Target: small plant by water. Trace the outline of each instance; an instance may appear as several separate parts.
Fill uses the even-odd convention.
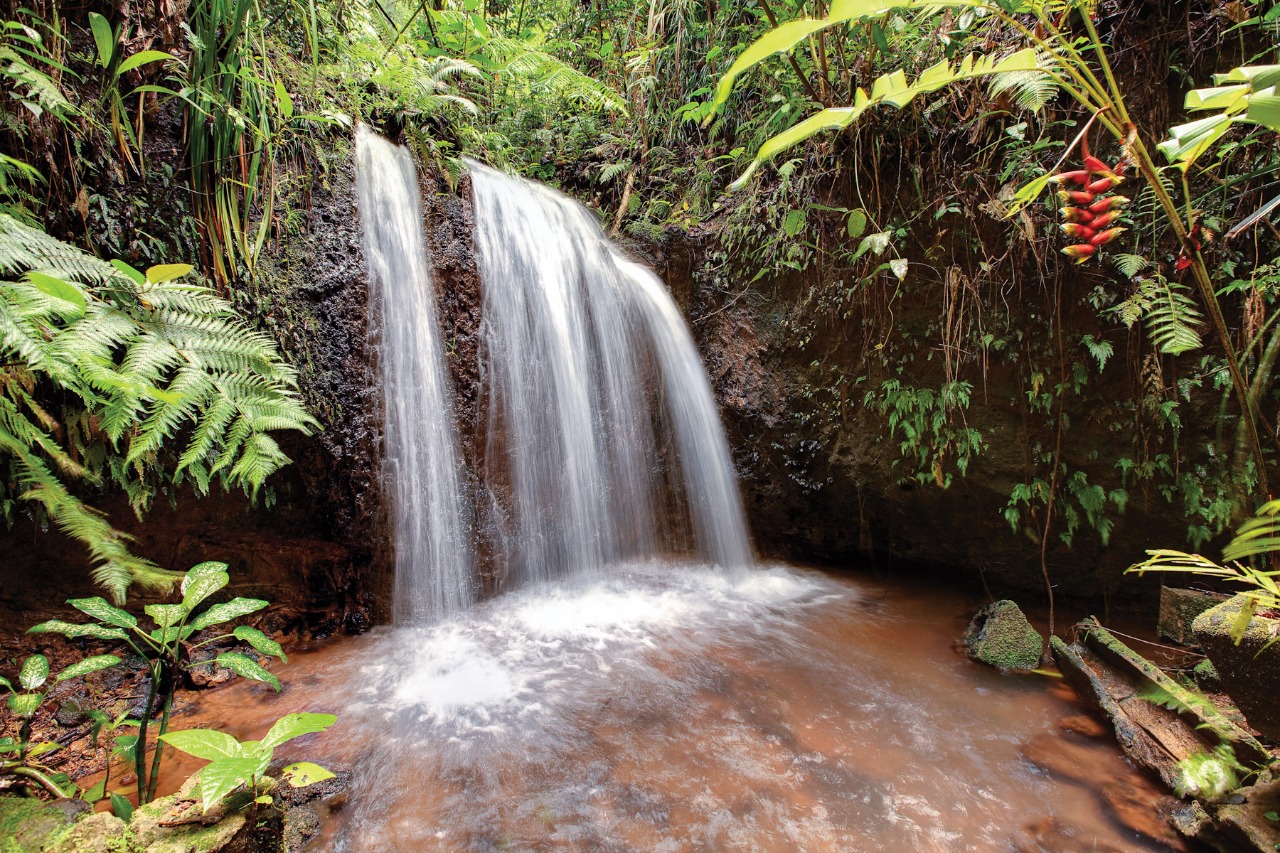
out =
[[[118,738],[117,742],[134,765],[139,805],[153,800],[159,778],[164,742],[181,673],[203,667],[217,667],[248,679],[265,682],[279,692],[280,681],[245,651],[249,650],[287,660],[279,644],[258,629],[243,625],[210,637],[200,633],[268,607],[266,600],[239,597],[202,608],[207,599],[225,587],[229,581],[226,564],[212,561],[198,564],[187,571],[180,585],[181,600],[175,603],[146,605],[143,611],[154,627],[140,625],[138,617],[98,597],[68,600],[69,604],[93,620],[83,624],[54,619],[29,628],[29,633],[55,633],[71,638],[90,638],[121,643],[146,662],[149,690],[137,723],[137,735]],[[159,713],[158,739],[148,766],[146,745],[152,720]],[[204,658],[195,656],[204,647],[226,643],[241,644],[240,650],[223,650]],[[101,663],[99,670],[122,662],[116,655],[87,659]]]

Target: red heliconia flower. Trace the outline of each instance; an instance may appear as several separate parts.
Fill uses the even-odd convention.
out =
[[[1096,215],[1104,213],[1114,208],[1122,208],[1126,206],[1130,203],[1130,199],[1122,196],[1112,196],[1094,201],[1087,210]]]
[[[1091,174],[1106,178],[1117,178],[1121,176],[1118,173],[1098,158],[1091,155],[1086,155],[1084,159],[1084,165],[1087,171]]]
[[[1087,225],[1067,222],[1069,223],[1063,223],[1059,226],[1067,236],[1074,239],[1090,241],[1093,239],[1096,233],[1095,229]]]
[[[1121,183],[1123,179],[1114,177],[1105,177],[1088,184],[1087,188],[1089,192],[1096,194],[1106,192],[1113,188]]]
[[[1056,194],[1063,205],[1068,204],[1090,206],[1094,201],[1095,197],[1093,193],[1089,192],[1060,190]]]
[[[1093,246],[1103,246],[1109,243],[1122,233],[1129,229],[1122,227],[1115,227],[1103,231],[1099,231],[1088,240]]]
[[[1082,186],[1090,182],[1090,173],[1086,170],[1077,170],[1073,171],[1060,173],[1052,176],[1050,180],[1056,183],[1074,183]]]
[[[1087,243],[1064,247],[1061,251],[1073,260],[1077,264],[1083,263],[1096,253],[1098,247]]]
[[[1065,222],[1089,223],[1094,219],[1094,215],[1087,209],[1067,206],[1060,208],[1060,212]]]
[[[1094,218],[1089,222],[1090,226],[1096,230],[1100,230],[1105,229],[1118,219],[1121,213],[1118,209],[1102,214]]]

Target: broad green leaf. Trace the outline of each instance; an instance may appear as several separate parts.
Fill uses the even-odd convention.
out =
[[[1035,201],[1043,192],[1053,178],[1053,174],[1047,173],[1034,179],[1026,184],[1017,191],[1005,217],[1012,217],[1029,204]]]
[[[293,788],[301,788],[336,777],[334,773],[323,767],[310,762],[297,762],[288,765],[282,769],[281,775]]]
[[[144,50],[130,56],[121,63],[117,72],[117,76],[121,76],[130,71],[147,64],[174,58],[170,53],[156,50]]]
[[[1230,129],[1233,120],[1231,116],[1224,114],[1217,114],[1172,128],[1170,132],[1172,138],[1160,143],[1157,147],[1171,163],[1177,164],[1184,170]]]
[[[101,622],[123,628],[134,628],[137,624],[137,619],[132,615],[111,605],[101,597],[94,597],[90,598],[69,600],[67,603],[89,616]]]
[[[95,803],[106,796],[106,784],[107,778],[105,776],[94,785],[87,789],[83,789],[81,797],[85,802],[91,803]]]
[[[132,281],[139,286],[144,286],[147,282],[144,274],[122,260],[118,259],[111,259],[110,264]]]
[[[166,743],[181,751],[199,758],[210,760],[227,758],[242,757],[240,743],[232,736],[220,731],[205,729],[190,729],[166,733],[159,738]]]
[[[178,624],[188,615],[189,611],[183,604],[153,604],[144,607],[144,613],[154,621],[159,631],[164,631]]]
[[[36,711],[44,698],[44,694],[36,693],[13,693],[8,698],[8,706],[11,712],[16,716],[23,719],[29,719]]]
[[[294,105],[292,100],[284,86],[280,81],[276,81],[275,88],[277,103],[283,118],[288,119],[292,118],[294,113]]]
[[[223,652],[216,657],[215,662],[219,665],[242,677],[270,684],[278,693],[281,688],[279,680],[254,660],[241,653],[231,652]]]
[[[26,274],[26,278],[37,289],[49,296],[70,304],[78,315],[82,315],[86,307],[86,298],[84,293],[77,285],[37,271],[31,271]]]
[[[800,232],[804,225],[805,221],[805,215],[803,211],[797,209],[789,210],[784,219],[783,230],[788,237],[793,237]]]
[[[122,640],[127,639],[127,634],[123,629],[95,624],[85,624],[71,623],[60,620],[49,620],[28,629],[27,633],[58,633],[70,638],[88,637],[107,640]]]
[[[810,35],[823,29],[833,26],[835,22],[825,19],[801,19],[784,23],[764,34],[746,49],[735,61],[718,83],[713,102],[717,108],[727,100],[737,76],[770,56],[789,51]]]
[[[201,769],[199,785],[203,811],[206,812],[227,795],[243,785],[248,784],[256,777],[265,772],[267,763],[260,758],[246,757],[229,757],[213,761]]]
[[[15,691],[14,690],[12,683],[6,678],[0,676],[0,685],[11,692]]]
[[[55,741],[43,741],[30,746],[27,752],[28,757],[37,757],[55,752],[63,748],[63,745]]]
[[[1255,94],[1250,97],[1245,117],[1247,121],[1261,125],[1271,130],[1280,132],[1280,95],[1274,94]]]
[[[0,754],[4,754],[19,751],[20,747],[18,743],[11,737],[0,738]]]
[[[146,271],[145,276],[148,283],[156,284],[170,281],[189,274],[193,269],[192,265],[186,264],[164,264],[151,266]]]
[[[861,106],[825,109],[792,127],[772,137],[762,145],[755,158],[746,171],[728,187],[734,191],[744,188],[760,164],[772,158],[776,154],[810,138],[823,131],[844,129],[859,117],[870,105],[864,92],[858,90],[855,100],[862,100]]]
[[[185,584],[194,579],[210,574],[227,573],[229,569],[228,563],[217,561],[204,561],[193,566],[187,570],[183,583],[185,589]]]
[[[867,226],[868,220],[865,212],[859,208],[849,213],[846,225],[847,233],[850,238],[859,238],[865,231]]]
[[[855,91],[853,106],[827,108],[769,139],[763,144],[745,173],[730,185],[731,190],[741,189],[761,163],[823,131],[845,129],[870,108],[883,104],[902,108],[919,94],[931,92],[960,81],[1009,72],[1034,70],[1040,66],[1035,49],[1027,48],[1001,59],[989,56],[968,55],[957,65],[944,61],[926,69],[914,83],[909,83],[902,69],[883,75],[874,82],[870,94],[860,88]]]
[[[134,807],[127,798],[120,794],[114,791],[109,794],[112,810],[119,819],[126,822],[130,821],[134,811]]]
[[[98,63],[103,69],[108,68],[115,50],[116,40],[113,29],[105,17],[97,13],[91,12],[88,15],[98,55]]]
[[[119,664],[122,660],[118,656],[108,654],[88,657],[61,671],[56,678],[58,682],[100,671]]]
[[[49,663],[47,657],[41,654],[34,654],[25,659],[19,674],[19,684],[26,690],[33,690],[44,684],[48,677],[49,671]]]
[[[1244,66],[1235,68],[1225,74],[1214,75],[1214,85],[1221,86],[1236,83],[1248,83],[1255,92],[1280,84],[1280,65],[1261,65],[1259,66]]]
[[[188,613],[192,611],[201,603],[211,595],[225,587],[229,582],[229,575],[224,571],[205,571],[193,577],[189,574],[182,584],[183,601],[182,605]]]
[[[244,625],[236,627],[232,633],[238,639],[247,643],[257,651],[263,654],[280,658],[283,662],[287,662],[287,658],[278,642],[270,638],[258,629]]]
[[[130,764],[134,762],[136,757],[136,751],[138,739],[138,735],[124,735],[116,738],[112,753],[113,756],[119,756],[126,764]]]
[[[261,742],[263,746],[273,750],[280,745],[301,735],[325,731],[336,722],[336,716],[331,714],[303,712],[289,714],[282,717],[275,723]]]
[[[236,598],[228,602],[213,605],[197,617],[190,623],[190,627],[193,632],[198,631],[213,625],[223,623],[260,610],[268,606],[269,602],[257,599]]]
[[[891,232],[880,232],[878,233],[870,234],[864,237],[854,255],[853,259],[856,260],[868,252],[872,252],[876,255],[881,255],[887,250],[890,244]]]
[[[1249,93],[1250,87],[1243,83],[1228,86],[1191,90],[1185,98],[1184,107],[1189,110],[1200,110],[1211,109],[1229,111]]]
[[[902,258],[889,261],[889,267],[893,274],[900,280],[904,279],[907,273],[909,264],[908,259]]]

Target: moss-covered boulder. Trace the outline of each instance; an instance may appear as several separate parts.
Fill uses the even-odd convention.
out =
[[[55,848],[72,831],[78,819],[88,811],[88,805],[80,801],[64,800],[49,802],[29,798],[11,797],[0,797],[0,853],[40,853]]]
[[[1280,620],[1256,613],[1248,624],[1238,645],[1231,638],[1232,629],[1240,617],[1244,596],[1235,596],[1208,610],[1194,620],[1193,629],[1196,642],[1207,654],[1218,674],[1223,688],[1244,715],[1251,727],[1271,740],[1280,740],[1280,703],[1275,699],[1280,693],[1280,644],[1274,641],[1280,631]]]
[[[1003,669],[1028,670],[1038,665],[1044,646],[1044,638],[1028,621],[1015,602],[1008,600],[1000,600],[980,610],[971,621],[965,633],[963,642],[967,653],[974,660]]]

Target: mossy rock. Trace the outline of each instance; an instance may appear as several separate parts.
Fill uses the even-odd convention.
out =
[[[88,812],[88,804],[77,800],[60,800],[48,802],[28,798],[10,797],[0,797],[0,853],[41,853],[55,848],[71,833],[78,819]]]
[[[1015,602],[1008,600],[1000,600],[980,610],[971,621],[964,635],[964,646],[969,656],[974,660],[1003,669],[1014,670],[1030,670],[1038,665],[1044,646],[1043,637],[1028,621]]]
[[[1238,595],[1202,613],[1193,623],[1195,638],[1219,674],[1223,688],[1247,719],[1250,726],[1271,740],[1280,740],[1280,704],[1275,699],[1280,693],[1280,644],[1274,641],[1280,629],[1280,620],[1255,613],[1249,622],[1238,645],[1232,640],[1231,632],[1240,616],[1245,598]]]
[[[91,814],[79,821],[58,844],[49,849],[49,853],[141,853],[124,821],[109,812],[100,812]]]

